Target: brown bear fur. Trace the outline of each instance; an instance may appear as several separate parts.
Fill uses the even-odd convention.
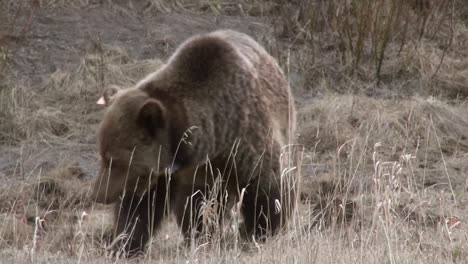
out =
[[[199,210],[203,197],[209,193],[215,182],[221,182],[222,197],[227,192],[229,199],[222,204],[229,207],[238,202],[241,192],[245,188],[241,208],[246,236],[261,239],[267,234],[274,234],[286,223],[295,193],[295,188],[283,188],[282,166],[280,159],[284,161],[282,148],[291,144],[294,137],[296,118],[295,107],[287,80],[275,60],[260,45],[247,35],[230,30],[220,30],[211,33],[194,36],[183,43],[163,67],[129,89],[108,88],[104,93],[105,103],[108,107],[98,131],[98,141],[101,160],[101,171],[95,183],[93,198],[100,203],[116,203],[116,234],[132,234],[126,250],[135,252],[143,249],[152,232],[158,228],[168,204],[175,215],[183,233],[188,236],[192,231],[202,231],[203,227],[199,219]],[[282,206],[278,213],[278,202]]]

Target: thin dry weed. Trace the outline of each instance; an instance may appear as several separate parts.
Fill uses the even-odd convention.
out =
[[[117,260],[106,255],[106,249],[112,242],[112,214],[109,207],[92,204],[87,198],[90,181],[81,168],[69,163],[55,164],[53,170],[44,169],[36,154],[22,147],[14,168],[4,167],[0,159],[2,186],[0,193],[0,263],[122,263],[135,262],[168,263],[328,263],[465,263],[468,256],[466,193],[468,186],[468,113],[466,105],[468,77],[468,5],[463,1],[411,1],[395,0],[361,1],[166,1],[149,0],[144,2],[43,0],[3,2],[0,17],[5,17],[7,27],[0,27],[0,147],[27,146],[31,148],[75,147],[95,143],[91,132],[99,121],[100,109],[95,103],[103,88],[110,84],[131,85],[149,72],[156,70],[163,63],[156,59],[136,60],[119,46],[107,45],[98,37],[92,38],[90,46],[78,65],[56,70],[38,88],[17,79],[10,69],[17,54],[12,48],[36,34],[34,20],[37,11],[55,11],[70,8],[77,11],[102,5],[122,15],[135,17],[174,12],[185,14],[213,14],[217,17],[238,16],[246,20],[254,16],[274,25],[272,41],[265,38],[293,81],[299,109],[299,139],[305,146],[301,185],[304,201],[298,203],[292,222],[285,231],[263,244],[256,241],[242,245],[238,231],[242,224],[238,206],[226,208],[225,228],[218,226],[220,186],[215,184],[210,196],[203,197],[202,221],[210,227],[202,236],[209,242],[184,248],[179,229],[171,219],[152,240],[147,255],[137,260]],[[276,210],[283,210],[285,202],[280,200]],[[294,171],[283,170],[285,176]]]

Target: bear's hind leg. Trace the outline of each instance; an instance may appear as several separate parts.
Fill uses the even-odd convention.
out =
[[[115,211],[115,219],[114,242],[112,242],[111,250],[123,251],[126,256],[130,257],[140,253],[144,252],[145,247],[151,236],[159,227],[162,221],[167,206],[166,197],[167,189],[166,179],[162,176],[158,181],[157,187],[141,197],[136,197],[128,193],[121,202],[116,204]]]

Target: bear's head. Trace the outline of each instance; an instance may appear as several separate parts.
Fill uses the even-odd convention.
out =
[[[95,183],[92,198],[98,203],[111,203],[117,201],[127,190],[132,193],[141,194],[149,189],[159,175],[163,174],[166,169],[173,169],[174,156],[171,152],[171,136],[167,111],[162,102],[151,97],[141,89],[119,89],[114,86],[106,89],[101,100],[107,108],[98,130],[98,143],[101,160],[100,171]]]

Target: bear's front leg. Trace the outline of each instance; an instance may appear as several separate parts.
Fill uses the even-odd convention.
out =
[[[247,188],[243,198],[241,210],[244,220],[244,225],[240,231],[242,236],[249,241],[253,237],[259,242],[264,242],[267,236],[276,234],[282,224],[281,210],[278,210],[275,201],[281,201],[281,195],[280,188],[277,183],[272,181],[268,184],[251,183]]]
[[[115,254],[122,254],[126,257],[131,257],[140,253],[144,253],[146,245],[153,233],[159,228],[167,207],[166,195],[167,191],[167,187],[165,178],[161,177],[158,182],[157,186],[148,193],[140,197],[127,193],[120,202],[116,204],[115,209],[114,241],[112,242],[109,250],[114,251]]]
[[[198,239],[202,235],[203,229],[203,224],[201,212],[202,203],[206,196],[203,188],[197,188],[193,186],[181,184],[177,186],[177,195],[174,195],[174,200],[172,203],[172,209],[176,217],[177,222],[180,227],[186,243],[188,246],[192,241],[194,239]]]

